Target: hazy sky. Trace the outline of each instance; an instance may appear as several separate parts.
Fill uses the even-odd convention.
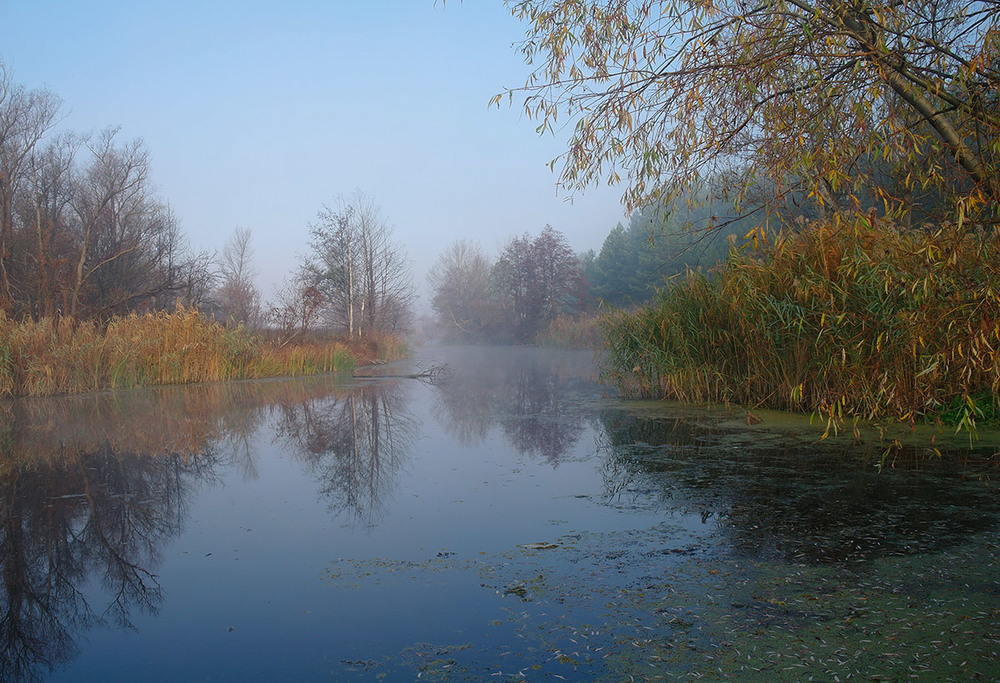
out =
[[[539,136],[517,107],[488,108],[492,95],[522,84],[529,70],[514,47],[525,31],[498,0],[371,0],[196,1],[144,2],[133,0],[0,0],[0,54],[16,81],[30,88],[47,86],[65,101],[63,128],[84,131],[120,124],[122,141],[142,137],[151,153],[153,175],[160,197],[171,205],[194,247],[218,250],[237,226],[251,229],[254,236],[261,287],[268,293],[292,270],[307,246],[308,227],[321,207],[360,188],[379,203],[413,262],[418,286],[437,255],[458,236],[475,238],[493,255],[510,236],[537,232],[548,223],[565,234],[576,250],[599,249],[608,231],[624,217],[617,189],[601,188],[574,197],[558,196],[548,162],[563,150],[563,139]]]

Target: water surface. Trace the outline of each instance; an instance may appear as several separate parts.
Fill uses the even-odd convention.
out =
[[[596,382],[590,354],[524,349],[424,349],[412,361],[378,370],[395,376],[447,363],[447,382],[433,383],[406,378],[248,382],[4,403],[0,465],[2,589],[0,679],[13,681],[488,680],[670,680],[693,677],[748,680],[992,680],[1000,678],[997,463],[989,447],[937,455],[930,447],[899,449],[879,468],[884,447],[841,439],[815,444],[816,429],[747,426],[741,415],[619,402]]]

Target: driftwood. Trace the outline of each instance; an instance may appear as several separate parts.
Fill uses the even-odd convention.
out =
[[[452,375],[452,371],[447,365],[441,364],[434,364],[428,368],[419,370],[413,373],[398,374],[390,373],[367,373],[355,371],[354,378],[377,379],[400,378],[405,379],[416,379],[432,385],[437,385],[447,383],[450,379]],[[383,362],[374,362],[373,365],[380,365],[385,363]]]

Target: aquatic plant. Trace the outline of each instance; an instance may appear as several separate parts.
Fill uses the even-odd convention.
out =
[[[603,375],[628,397],[665,398],[695,402],[722,402],[817,413],[835,425],[846,419],[917,421],[927,419],[943,420],[974,432],[978,422],[998,416],[997,390],[1000,380],[1000,243],[996,234],[960,225],[944,225],[933,230],[901,229],[860,215],[852,221],[834,219],[781,235],[758,252],[737,251],[713,273],[692,272],[667,286],[652,304],[632,311],[613,311],[601,321],[605,344]]]
[[[113,318],[104,326],[92,321],[79,321],[67,317],[17,322],[0,315],[0,396],[36,396],[155,385],[182,384],[283,376],[295,376],[351,370],[356,364],[389,354],[398,359],[405,347],[388,337],[373,341],[364,348],[352,348],[333,338],[315,338],[293,345],[277,345],[243,327],[228,328],[191,309],[179,307],[172,313],[162,312]]]
[[[575,316],[560,314],[548,324],[547,328],[540,332],[538,338],[540,345],[548,347],[575,349],[593,349],[599,347],[600,341],[599,318],[594,314],[583,314]]]

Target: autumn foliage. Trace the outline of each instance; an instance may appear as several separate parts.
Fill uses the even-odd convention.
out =
[[[873,207],[897,219],[937,203],[945,211],[993,216],[1000,194],[998,167],[1000,60],[999,8],[995,3],[958,0],[849,1],[779,0],[757,4],[733,0],[508,0],[512,13],[526,22],[526,39],[519,47],[534,70],[523,88],[508,91],[511,100],[522,95],[524,111],[545,131],[576,124],[562,163],[561,184],[578,189],[599,182],[623,183],[626,204],[634,210],[707,180],[742,204],[763,188],[769,213],[792,198],[836,211]]]
[[[761,253],[736,252],[714,276],[695,272],[662,292],[654,303],[633,313],[618,312],[605,318],[604,331],[608,341],[606,376],[629,396],[720,402],[811,412],[837,422],[854,417],[872,421],[940,419],[972,429],[983,418],[995,419],[1000,412],[1000,244],[996,236],[949,225],[931,232],[905,230],[860,217],[852,222],[823,222],[783,236]]]

